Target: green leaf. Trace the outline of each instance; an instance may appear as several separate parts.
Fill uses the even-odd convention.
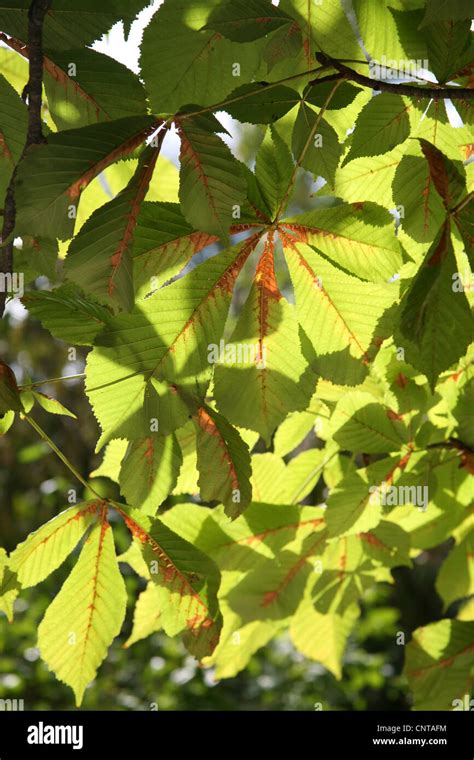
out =
[[[281,457],[274,453],[256,454],[252,456],[252,480],[254,501],[260,501],[264,498],[266,503],[277,504],[295,504],[304,500],[312,491],[319,480],[323,470],[324,450],[310,449],[302,452],[293,458],[286,465]]]
[[[101,464],[89,474],[91,478],[106,477],[117,483],[119,482],[120,470],[122,461],[126,453],[129,443],[126,439],[114,439],[107,444]]]
[[[324,82],[318,83],[317,78],[313,84],[308,85],[303,92],[303,98],[305,102],[322,109],[325,104],[334,86],[334,82]],[[342,109],[348,106],[361,91],[359,88],[347,82],[343,82],[337,89],[326,106],[326,110]]]
[[[147,113],[145,91],[137,76],[129,68],[110,57],[89,48],[63,51],[46,50],[44,58],[44,84],[50,112],[55,124],[60,130]]]
[[[28,118],[26,106],[13,88],[4,76],[0,75],[0,98],[2,105],[2,111],[0,119],[0,196],[3,201],[14,167],[18,161],[23,150],[26,134]]]
[[[406,140],[410,133],[410,125],[407,111],[411,107],[402,97],[396,94],[386,92],[372,98],[363,108],[357,120],[351,140],[350,150],[343,162],[343,166],[350,161],[361,156],[372,156],[385,153]]]
[[[455,289],[457,266],[450,234],[449,221],[444,224],[427,253],[425,259],[405,295],[401,305],[400,326],[401,339],[406,351],[408,361],[426,375],[433,390],[440,373],[449,367],[462,357],[473,338],[473,330],[470,306],[464,290]]]
[[[274,32],[270,34],[263,56],[270,73],[275,66],[286,59],[291,59],[296,60],[301,57],[303,46],[301,30],[296,23],[291,22],[282,26]]]
[[[206,501],[219,500],[225,505],[226,513],[233,519],[239,516],[249,504],[252,496],[250,481],[251,468],[249,450],[237,431],[224,418],[209,407],[200,407],[195,419],[197,434],[197,467],[200,475],[198,483],[202,499]]]
[[[247,569],[252,560],[252,572],[246,572],[237,583],[235,578],[227,597],[230,605],[240,616],[244,623],[257,619],[262,621],[281,620],[292,617],[304,596],[304,591],[314,567],[314,557],[322,556],[326,545],[326,533],[322,519],[316,517],[308,522],[301,516],[301,525],[298,521],[286,531],[275,533],[281,548],[268,552],[264,558],[257,556],[248,559],[246,565],[238,564],[238,569],[242,571]],[[225,546],[228,556],[226,564],[230,569],[238,558],[238,550]],[[249,538],[246,543],[251,543],[255,553],[255,547],[262,539],[257,536],[253,541]],[[272,505],[273,511],[286,509],[277,505]],[[320,510],[313,510],[312,514],[321,515]],[[240,546],[240,556],[245,548],[249,548]]]
[[[453,602],[461,598],[470,596],[474,594],[474,530],[471,529],[465,537],[457,544],[453,547],[442,565],[436,581],[436,588],[446,607],[447,607]]]
[[[78,345],[92,345],[95,337],[112,318],[111,312],[105,307],[85,298],[81,290],[71,283],[50,291],[30,291],[23,297],[22,301],[32,316],[40,320],[44,326],[58,339]]]
[[[379,527],[369,532],[351,536],[345,536],[331,541],[321,558],[321,566],[320,575],[315,582],[312,595],[316,611],[323,614],[337,614],[342,615],[375,583],[378,567],[395,567],[401,564],[409,564],[407,552],[409,544],[408,539],[402,548],[398,540],[404,535],[403,531],[395,526],[382,522]]]
[[[255,176],[258,188],[265,205],[263,209],[267,212],[270,218],[274,218],[284,199],[290,186],[295,167],[289,149],[275,127],[270,127],[265,133],[264,138],[257,153],[256,159]]]
[[[469,155],[469,145],[472,137],[470,127],[463,127],[453,128],[449,122],[443,100],[439,99],[433,101],[425,108],[414,99],[410,113],[412,125],[412,136],[421,139],[425,139],[440,150],[449,158],[456,161],[465,160]]]
[[[150,436],[146,438],[136,440],[130,443],[121,465],[119,480],[122,492],[130,504],[147,514],[154,515],[159,507],[175,487],[182,462],[181,450],[175,436]]]
[[[5,435],[8,431],[13,423],[15,418],[15,415],[14,411],[8,411],[0,416],[0,436]]]
[[[59,680],[70,686],[75,694],[77,707],[81,704],[86,687],[95,678],[98,668],[106,656],[109,645],[119,633],[125,616],[127,598],[125,585],[120,573],[115,552],[112,532],[104,509],[99,523],[95,525],[81,552],[77,563],[58,594],[48,608],[38,630],[38,645],[43,659]]]
[[[382,317],[397,297],[397,288],[395,284],[375,284],[363,282],[346,274],[329,263],[310,246],[302,243],[295,242],[286,234],[283,239],[285,257],[288,264],[296,297],[297,318],[311,342],[317,355],[315,366],[316,371],[336,383],[355,384],[366,374],[366,363],[388,333]]]
[[[368,4],[361,0],[354,0],[354,10],[358,27],[365,48],[371,59],[379,63],[382,59],[387,61],[387,68],[390,68],[389,60],[395,68],[399,65],[407,64],[410,59],[424,59],[428,58],[425,46],[419,34],[413,33],[421,20],[421,13],[417,11],[406,11],[402,13],[395,13],[389,8],[384,0],[374,0]],[[411,27],[409,35],[406,26]],[[375,75],[375,78],[383,78]]]
[[[459,466],[459,460],[449,450],[443,453],[444,461],[440,458],[440,454],[435,450],[424,454],[414,472],[410,472],[410,485],[428,485],[429,501],[426,510],[414,509],[414,505],[410,503],[398,506],[391,510],[388,521],[400,526],[410,534],[411,545],[418,549],[430,549],[446,540],[446,536],[450,535],[466,516],[462,495],[463,471]],[[466,502],[470,502],[471,496],[468,491]],[[398,485],[403,484],[403,478],[399,478]],[[433,474],[437,476],[433,485]],[[412,479],[415,474],[416,480]]]
[[[394,17],[396,25],[396,30],[402,49],[406,52],[400,57],[411,60],[414,59],[417,64],[419,62],[415,59],[425,59],[428,55],[424,37],[419,33],[419,26],[421,22],[425,3],[424,0],[389,0],[390,12]],[[379,30],[375,27],[374,34],[376,35]],[[423,67],[424,61],[422,60],[421,64]]]
[[[472,679],[471,673],[474,662],[474,648],[472,644],[474,637],[474,622],[469,622],[454,620],[441,620],[416,630],[406,652],[405,673],[414,696],[414,710],[441,710],[464,709],[465,697],[471,695]]]
[[[308,408],[304,411],[291,413],[281,424],[275,434],[273,441],[274,450],[277,455],[282,457],[293,451],[317,425],[318,413],[324,410],[324,404],[313,397]]]
[[[254,502],[259,502],[263,500],[269,504],[287,504],[286,491],[286,474],[287,468],[281,456],[271,452],[252,455],[252,493]]]
[[[150,569],[143,556],[141,545],[139,538],[133,538],[128,547],[127,550],[118,557],[118,561],[126,563],[130,566],[137,575],[137,576],[146,580],[151,580],[151,574]]]
[[[259,124],[268,124],[276,121],[282,117],[301,100],[298,92],[284,85],[277,85],[270,88],[263,86],[261,90],[257,88],[255,83],[242,85],[231,92],[227,99],[224,109],[234,118],[244,123]]]
[[[149,436],[152,421],[158,421],[160,434],[167,435],[183,425],[189,417],[189,409],[179,391],[183,389],[192,394],[199,388],[205,393],[212,369],[208,361],[208,345],[218,343],[223,331],[235,281],[242,267],[258,241],[257,235],[243,243],[210,259],[196,268],[186,276],[167,286],[145,301],[131,313],[116,316],[100,336],[100,343],[88,356],[86,372],[86,390],[103,432],[98,448],[113,438],[125,437],[132,440]]]
[[[377,402],[372,395],[363,391],[354,391],[344,396],[338,403],[331,420],[332,435],[341,448],[356,452],[373,453],[382,453],[400,450],[408,441],[408,431],[401,416],[389,408]]]
[[[258,41],[247,43],[234,43],[211,30],[199,31],[206,23],[213,9],[222,7],[220,0],[165,0],[144,31],[140,62],[142,74],[154,114],[174,114],[190,103],[196,103],[203,107],[223,101],[236,85],[253,81],[261,65],[260,45]],[[159,50],[160,66],[156,65],[157,50]]]
[[[280,0],[279,9],[286,12],[297,20],[303,36],[303,44],[308,68],[314,68],[314,52],[322,50],[328,55],[335,58],[360,58],[360,48],[356,37],[342,6],[338,0],[326,0],[322,3],[307,2],[309,0]]]
[[[230,227],[233,221],[240,218],[240,208],[245,202],[245,183],[240,174],[239,167],[225,143],[214,134],[202,130],[189,120],[180,122],[181,151],[180,200],[183,213],[188,221],[194,228],[220,237],[225,243],[228,239]]]
[[[215,667],[215,679],[233,678],[247,666],[253,654],[259,649],[264,646],[282,629],[283,625],[281,621],[255,621],[242,625],[239,617],[232,609],[225,600],[220,600],[224,615],[224,624],[219,644],[211,657],[204,660],[203,665],[207,667]]]
[[[314,210],[283,220],[283,229],[296,238],[306,242],[347,272],[360,278],[374,282],[387,282],[400,268],[402,261],[400,247],[394,231],[393,217],[385,209],[372,203],[339,204],[331,208]]]
[[[316,486],[322,474],[324,463],[325,454],[324,450],[318,449],[309,449],[300,453],[289,461],[286,470],[286,485],[287,503],[301,503],[313,490]]]
[[[96,521],[102,505],[97,501],[87,501],[65,510],[31,534],[12,552],[9,561],[9,568],[17,574],[18,580],[23,587],[27,587],[37,585],[61,565],[67,557],[74,549],[89,527]]]
[[[14,271],[23,272],[25,282],[34,280],[39,276],[46,276],[53,284],[57,277],[58,253],[58,245],[56,240],[50,240],[42,238],[34,238],[23,235],[21,248],[14,247]]]
[[[183,457],[183,463],[177,483],[173,493],[175,495],[182,495],[184,494],[197,495],[199,491],[198,482],[199,474],[197,470],[197,456],[195,427],[193,421],[188,421],[183,427],[176,431],[176,435],[180,446]]]
[[[8,558],[5,550],[0,546],[0,611],[5,614],[9,622],[13,622],[13,604],[21,588],[16,574],[10,570],[8,563]]]
[[[463,20],[467,19],[471,20],[472,14],[472,9],[462,0],[427,0],[426,5],[425,15],[422,21],[422,27],[443,21]]]
[[[424,26],[423,30],[427,46],[430,69],[436,77],[438,82],[445,83],[459,72],[472,63],[472,46],[470,30],[471,18],[455,22],[446,20]]]
[[[258,431],[268,444],[274,430],[282,421],[288,412],[305,406],[307,400],[301,392],[300,382],[307,365],[300,346],[296,316],[293,308],[281,294],[275,277],[273,239],[270,233],[257,268],[256,278],[231,338],[223,350],[215,369],[215,396],[218,407],[233,424]]]
[[[77,419],[76,415],[65,407],[57,400],[43,393],[32,391],[32,394],[37,403],[50,414],[65,415]]]
[[[273,5],[267,0],[228,0],[215,7],[211,13],[204,29],[209,29],[218,32],[227,38],[236,42],[247,42],[255,40],[270,33],[291,22],[292,18]]]
[[[334,185],[335,172],[338,165],[342,151],[342,147],[339,142],[337,134],[334,129],[311,108],[303,102],[299,109],[292,135],[292,150],[297,163],[316,176],[321,176],[328,181],[330,185]]]
[[[48,144],[31,146],[17,173],[15,196],[17,206],[16,233],[34,235],[65,240],[70,238],[74,227],[75,211],[82,191],[92,179],[110,164],[129,154],[142,143],[153,130],[156,124],[154,117],[144,115],[124,118],[101,124],[63,131],[49,136]]]
[[[400,163],[404,152],[404,145],[395,147],[392,151],[378,156],[358,158],[337,169],[335,181],[335,192],[338,197],[350,202],[372,201],[389,209],[395,206],[392,194],[392,184],[396,170]]]
[[[342,675],[342,659],[349,636],[359,615],[358,607],[354,604],[348,607],[343,614],[321,614],[316,611],[311,596],[307,595],[292,619],[289,631],[293,644],[303,655],[324,665],[336,678],[340,679]]]
[[[474,447],[474,380],[472,377],[461,390],[456,406],[453,410],[453,414],[457,422],[457,427],[459,438],[469,446]]]
[[[10,411],[23,411],[23,406],[18,389],[14,373],[8,365],[1,361],[0,362],[0,416]]]
[[[431,243],[445,216],[443,201],[435,189],[428,162],[417,156],[408,155],[403,157],[396,170],[393,181],[393,196],[396,206],[402,210],[400,223],[407,234],[419,243]]]
[[[464,125],[468,125],[472,126],[474,122],[474,107],[471,101],[464,98],[459,98],[456,102],[456,108],[462,120]]]
[[[332,490],[327,501],[326,523],[331,536],[348,535],[369,531],[377,527],[383,516],[380,500],[377,496],[376,489],[393,483],[395,473],[401,472],[406,465],[406,455],[402,457],[398,455],[394,457],[387,457],[364,468],[355,471],[349,470]],[[374,432],[370,442],[376,441],[378,434]]]
[[[189,651],[199,659],[212,653],[218,642],[222,622],[217,601],[217,593],[220,582],[220,573],[215,563],[204,554],[171,530],[161,520],[154,520],[148,529],[134,517],[125,516],[125,520],[132,533],[140,542],[144,557],[150,569],[152,581],[159,592],[159,607],[161,611],[161,626],[170,637],[184,632],[184,641]]]
[[[449,159],[439,150],[434,145],[423,139],[419,140],[423,154],[428,162],[432,181],[438,193],[441,197],[447,210],[454,206],[461,196],[466,193],[466,187],[464,178],[454,162]]]
[[[133,306],[134,296],[131,249],[139,211],[148,189],[159,153],[159,149],[149,146],[142,154],[136,171],[126,188],[111,201],[95,211],[70,244],[64,268],[66,277],[81,287],[85,293],[90,294],[101,303],[112,306],[116,309],[130,310]]]
[[[160,607],[161,601],[161,597],[160,590],[153,582],[149,582],[144,590],[139,595],[134,610],[132,631],[124,646],[127,648],[157,631],[161,629],[161,611]]]

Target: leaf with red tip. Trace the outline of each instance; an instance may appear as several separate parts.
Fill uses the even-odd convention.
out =
[[[223,503],[227,514],[234,519],[242,513],[250,502],[252,493],[250,482],[251,468],[249,450],[237,431],[220,415],[209,407],[199,407],[195,420],[197,432],[197,465],[200,475],[198,482],[202,499],[209,501],[217,500]]]
[[[220,583],[220,572],[212,560],[171,530],[161,520],[147,521],[122,513],[128,527],[139,543],[145,560],[150,570],[151,579],[159,593],[162,627],[169,636],[184,634],[184,641],[189,651],[199,659],[212,653],[219,639],[222,622],[217,600],[217,594]]]
[[[112,303],[114,307],[129,310],[133,307],[134,295],[131,249],[140,208],[148,189],[159,153],[159,147],[148,147],[142,154],[136,171],[127,187],[113,200],[96,210],[81,229],[70,245],[64,268],[67,278],[73,281],[103,304]],[[165,133],[163,130],[158,137],[160,147]]]
[[[176,484],[182,462],[182,453],[176,438],[173,434],[169,436],[150,436],[142,439],[138,439],[130,443],[121,465],[119,480],[122,492],[130,504],[146,513],[151,515],[155,514],[158,508],[172,491]]]
[[[106,509],[102,508],[100,518],[85,543],[77,563],[58,594],[48,608],[38,630],[38,645],[43,659],[60,680],[69,685],[75,693],[77,706],[81,703],[86,686],[95,678],[98,668],[107,655],[108,648],[120,631],[125,614],[127,597],[125,585],[118,566],[111,527],[106,518]]]
[[[82,191],[102,171],[112,163],[131,154],[160,125],[153,116],[143,115],[123,118],[108,122],[59,132],[49,136],[47,144],[31,146],[19,167],[16,180],[15,198],[17,207],[16,232],[20,235],[24,234],[66,240],[71,237],[74,227],[75,215],[72,210],[77,207]]]
[[[181,143],[180,160],[181,164],[180,185],[180,201],[183,212],[187,220],[197,229],[220,237],[225,244],[229,237],[229,229],[235,220],[240,218],[240,213],[246,199],[245,184],[238,164],[226,144],[216,135],[199,127],[191,119],[183,120],[179,124]]]
[[[74,549],[86,531],[96,520],[102,506],[99,501],[93,500],[76,505],[65,510],[31,534],[12,552],[8,564],[10,569],[17,574],[18,580],[24,588],[38,584],[59,567]]]

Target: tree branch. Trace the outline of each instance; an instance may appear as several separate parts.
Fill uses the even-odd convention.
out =
[[[433,86],[433,87],[418,86],[409,84],[398,84],[384,80],[377,80],[358,73],[339,61],[330,57],[323,53],[316,53],[317,60],[324,65],[330,65],[340,73],[344,79],[350,80],[363,86],[376,90],[385,91],[418,98],[443,99],[474,99],[474,89],[470,88]]]
[[[5,243],[13,233],[16,219],[16,209],[14,193],[14,184],[18,168],[29,146],[45,142],[42,130],[41,110],[42,102],[42,85],[43,63],[42,36],[44,18],[50,7],[52,0],[32,0],[28,13],[29,80],[25,89],[28,95],[28,125],[25,145],[19,160],[14,169],[6,192],[0,252],[0,273],[7,275],[12,273],[13,265],[13,240]],[[3,287],[0,293],[0,317],[3,316],[7,293],[6,278],[4,278]]]
[[[454,449],[463,452],[474,453],[474,449],[470,446],[462,441],[452,436],[445,441],[429,444],[426,447],[426,449],[442,448],[443,449]]]

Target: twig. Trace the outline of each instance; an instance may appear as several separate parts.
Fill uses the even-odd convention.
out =
[[[51,0],[32,0],[28,13],[28,45],[30,53],[29,58],[29,78],[26,88],[28,95],[28,124],[26,140],[21,156],[13,171],[6,193],[3,224],[1,235],[0,256],[0,273],[11,274],[13,267],[13,240],[9,240],[14,230],[16,219],[16,208],[14,190],[15,181],[18,168],[29,146],[46,142],[43,135],[41,116],[43,59],[42,40],[43,22],[51,4]],[[7,294],[5,286],[0,293],[0,317],[3,316]]]
[[[59,449],[48,435],[34,419],[29,414],[23,413],[24,418],[37,433],[40,437],[51,449],[82,485],[86,488],[94,492],[97,497],[102,498],[86,481],[70,461]]]
[[[330,65],[346,79],[351,80],[371,89],[390,92],[417,98],[444,99],[474,99],[474,89],[457,87],[443,87],[437,86],[427,87],[408,84],[399,84],[383,80],[374,79],[358,73],[339,61],[330,57],[323,53],[318,53],[316,57],[323,65]]]
[[[56,383],[65,381],[69,380],[85,378],[85,373],[80,373],[78,374],[48,379],[27,384],[18,386],[19,390],[24,390],[42,385]]]

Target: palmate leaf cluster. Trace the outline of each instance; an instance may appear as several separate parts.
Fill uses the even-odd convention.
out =
[[[426,95],[373,89],[340,74],[336,61],[350,61],[354,72],[367,76],[360,40],[372,60],[427,60],[440,85],[472,86],[473,51],[469,15],[462,4],[397,0],[353,3],[355,18],[348,18],[340,1],[280,0],[164,0],[143,33],[139,75],[88,46],[121,19],[126,33],[144,2],[101,2],[55,2],[44,23],[45,144],[30,147],[21,161],[28,111],[20,96],[27,58],[27,2],[18,0],[0,8],[1,49],[0,192],[5,194],[15,165],[15,267],[30,282],[22,302],[52,335],[72,346],[89,346],[84,389],[101,430],[96,450],[104,450],[103,464],[90,476],[108,477],[120,486],[121,502],[96,497],[69,507],[9,553],[0,553],[0,607],[10,619],[20,590],[43,581],[80,545],[77,563],[39,624],[38,643],[42,657],[58,678],[73,687],[78,705],[123,623],[128,598],[118,562],[128,563],[147,583],[136,601],[128,646],[161,628],[170,636],[182,635],[189,651],[223,678],[235,676],[274,635],[287,629],[296,648],[340,677],[344,652],[365,592],[376,583],[393,583],[392,571],[451,538],[452,546],[436,580],[446,617],[415,632],[406,649],[405,670],[417,709],[448,709],[471,690],[474,656],[473,486],[472,181],[472,98],[452,98],[460,126],[425,81]],[[31,419],[36,403],[50,413],[69,413],[56,400],[18,387],[9,367],[0,366],[1,433],[6,434],[15,417]],[[251,168],[234,156],[237,122],[258,125],[262,141]],[[292,193],[303,171],[317,179],[310,211],[299,213]],[[117,558],[112,528],[119,516],[132,534],[129,550]],[[160,152],[172,129],[180,142],[179,171]],[[242,304],[236,296],[244,279],[251,282]],[[35,287],[39,275],[49,277],[50,289]]]

